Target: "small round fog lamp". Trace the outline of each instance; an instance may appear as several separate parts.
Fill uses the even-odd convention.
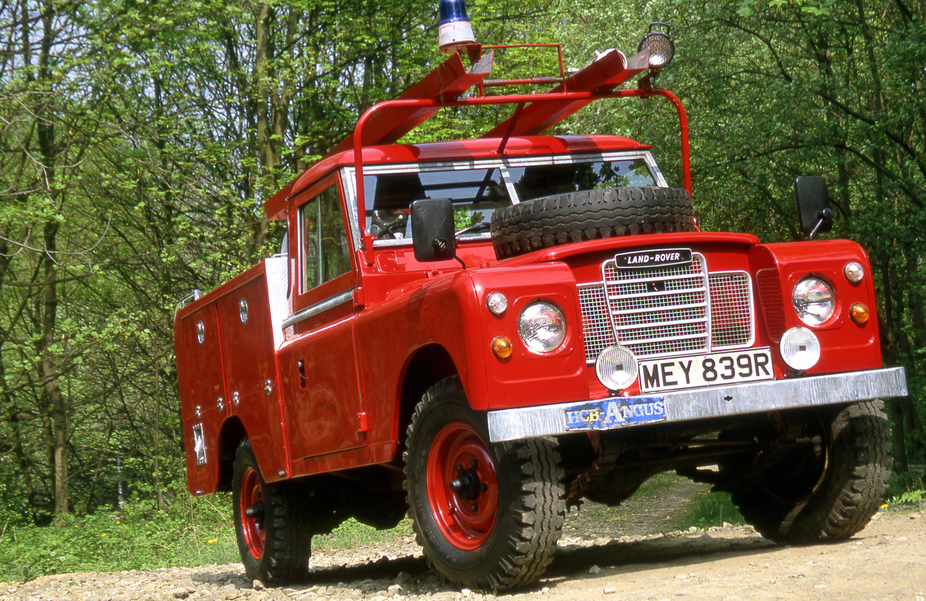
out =
[[[820,343],[812,331],[803,327],[796,327],[788,330],[782,337],[779,346],[782,358],[789,367],[796,370],[806,370],[814,366],[819,361],[821,350]]]
[[[844,273],[848,281],[855,283],[860,282],[864,277],[865,272],[863,266],[857,262],[852,262],[845,264]]]
[[[617,391],[623,390],[629,386],[636,380],[638,373],[638,365],[635,357],[629,349],[621,346],[610,346],[600,354],[596,362],[596,374],[599,380],[608,390]]]
[[[508,301],[504,294],[497,292],[492,292],[486,298],[486,306],[490,313],[497,316],[503,315],[507,311]]]

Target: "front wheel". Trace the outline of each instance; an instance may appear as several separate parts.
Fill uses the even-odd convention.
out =
[[[429,388],[417,406],[407,432],[407,450],[404,457],[410,513],[417,539],[430,563],[449,580],[463,586],[497,590],[524,585],[538,578],[550,563],[561,535],[565,512],[563,473],[556,444],[552,439],[535,439],[514,443],[490,443],[484,414],[475,413],[469,406],[459,379],[453,376]]]
[[[297,582],[306,578],[311,547],[311,537],[308,521],[310,513],[305,506],[305,498],[291,482],[267,484],[263,479],[249,440],[244,439],[236,451],[233,478],[233,509],[238,547],[247,576],[273,586]]]
[[[886,490],[892,459],[890,454],[889,429],[881,401],[869,401],[838,408],[820,410],[819,420],[813,419],[822,444],[816,453],[810,446],[796,448],[760,477],[748,481],[734,492],[733,499],[746,520],[764,536],[777,542],[789,544],[810,544],[845,540],[863,529],[878,509]]]

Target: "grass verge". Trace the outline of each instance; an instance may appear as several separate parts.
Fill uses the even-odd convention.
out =
[[[29,581],[42,575],[77,572],[94,572],[156,569],[162,567],[188,566],[237,561],[238,557],[228,497],[222,494],[199,498],[187,497],[185,505],[165,511],[151,511],[128,503],[121,513],[98,513],[81,517],[63,516],[48,526],[0,527],[0,581]]]
[[[199,565],[238,563],[240,559],[237,547],[230,497],[226,492],[199,498],[186,496],[183,507],[172,507],[167,511],[153,511],[129,504],[119,513],[99,513],[80,517],[66,516],[45,527],[0,525],[0,581],[15,582],[31,580],[45,575],[86,572],[110,572],[134,570],[150,570],[167,567],[194,567]],[[350,519],[329,534],[313,537],[313,549],[342,549],[373,545],[412,535],[411,523],[407,519],[391,530],[379,531]]]
[[[745,525],[745,520],[732,501],[730,493],[720,492],[700,493],[691,505],[687,514],[680,520],[679,525],[683,530],[693,527],[704,529],[712,527],[719,527],[726,523],[734,525]]]

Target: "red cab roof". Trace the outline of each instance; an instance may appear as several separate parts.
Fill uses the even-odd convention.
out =
[[[503,157],[522,157],[552,155],[597,153],[622,150],[643,150],[651,147],[630,139],[618,136],[532,136],[511,138],[505,143],[501,156],[498,152],[502,142],[500,138],[489,138],[418,144],[399,144],[366,147],[362,151],[363,165],[371,165],[432,162],[466,159],[487,159]],[[314,164],[264,203],[264,209],[269,219],[284,219],[287,199],[303,190],[338,168],[355,164],[354,150],[348,150],[325,158]]]

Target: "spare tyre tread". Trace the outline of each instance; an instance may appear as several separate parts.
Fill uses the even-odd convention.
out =
[[[628,187],[581,191],[538,198],[498,210],[493,215],[491,225],[493,245],[497,258],[502,259],[546,248],[595,239],[657,233],[688,232],[696,231],[690,196],[684,188]]]

